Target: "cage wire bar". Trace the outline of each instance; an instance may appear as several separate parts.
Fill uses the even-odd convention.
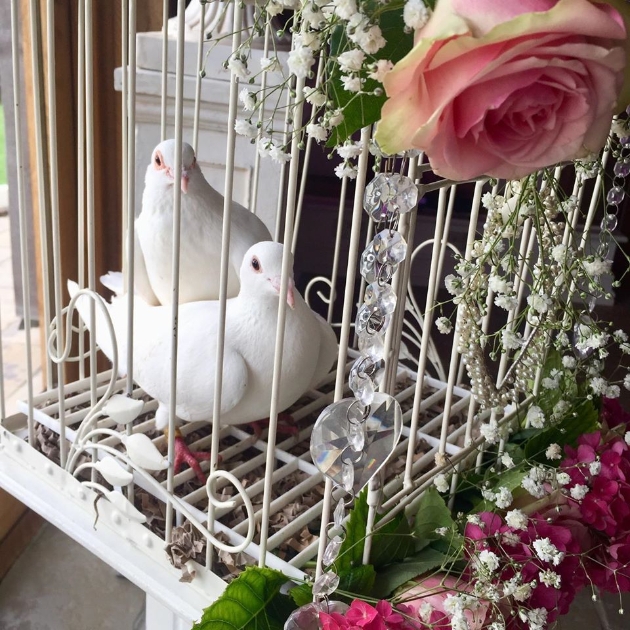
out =
[[[78,298],[88,296],[92,323],[102,312],[107,330],[114,332],[97,284],[94,181],[94,102],[103,86],[94,84],[93,0],[78,0],[77,111],[78,188],[77,192],[79,295],[69,302],[61,283],[61,266],[56,112],[54,0],[46,0],[46,98],[49,118],[43,120],[38,2],[30,0],[28,16],[32,41],[34,120],[41,243],[43,311],[42,323],[47,349],[45,392],[33,392],[28,267],[22,138],[16,133],[28,386],[26,400],[18,403],[19,414],[5,408],[4,372],[0,372],[0,483],[190,622],[225,588],[222,554],[243,555],[246,563],[277,568],[296,580],[306,577],[305,563],[315,561],[311,577],[320,576],[333,499],[333,483],[312,464],[308,447],[314,419],[323,408],[347,395],[347,373],[357,355],[353,319],[365,293],[366,281],[357,274],[361,247],[374,236],[374,221],[364,221],[363,197],[370,170],[371,126],[361,129],[356,181],[341,178],[338,204],[329,226],[334,246],[329,272],[316,273],[305,290],[305,300],[315,291],[325,305],[322,314],[337,330],[339,343],[336,369],[290,408],[298,433],[285,439],[277,435],[286,316],[286,300],[279,301],[272,370],[268,431],[254,438],[237,425],[220,425],[231,220],[239,146],[235,134],[240,80],[231,72],[227,89],[224,189],[216,375],[210,433],[195,422],[179,428],[196,449],[210,448],[207,486],[194,486],[194,471],[155,473],[138,466],[120,444],[139,435],[166,452],[166,461],[172,465],[175,450],[182,190],[173,186],[172,285],[168,426],[167,439],[152,430],[157,406],[133,380],[135,218],[137,141],[137,0],[121,0],[122,117],[121,196],[124,283],[129,295],[126,320],[129,349],[123,377],[118,378],[118,365],[98,373],[94,330],[85,341],[83,323],[71,322]],[[432,234],[420,234],[417,212],[404,216],[399,226],[409,246],[407,257],[391,281],[399,298],[385,341],[387,362],[380,391],[393,394],[403,407],[403,431],[389,464],[368,488],[368,537],[363,560],[369,562],[373,529],[379,505],[392,510],[386,520],[415,504],[439,471],[459,471],[479,460],[482,447],[476,424],[492,415],[480,411],[469,391],[458,347],[461,333],[456,325],[448,351],[440,356],[432,335],[441,287],[455,251],[468,261],[483,217],[482,196],[490,184],[485,178],[465,184],[442,180],[424,183],[430,168],[421,155],[392,164],[415,181],[425,201],[434,209]],[[176,146],[189,136],[197,152],[203,151],[205,62],[219,48],[208,45],[205,30],[206,2],[201,2],[201,28],[194,42],[194,82],[185,83],[185,0],[179,0],[174,37],[169,31],[168,1],[164,0],[159,87],[159,138],[166,139],[172,127]],[[288,292],[292,253],[298,254],[306,216],[313,211],[306,196],[309,168],[316,150],[310,137],[301,151],[299,134],[291,132],[304,125],[304,78],[290,76],[277,98],[282,105],[276,116],[292,159],[278,166],[279,194],[272,234],[284,244],[280,294]],[[185,522],[190,522],[205,542],[205,552],[188,563],[197,577],[183,585],[162,549]],[[526,297],[526,267],[537,258],[534,224],[527,218],[520,239],[520,279],[515,285],[518,304],[507,313],[507,327],[516,327],[516,316]],[[574,230],[584,221],[580,249],[586,248],[603,182],[600,172],[590,198],[575,184],[577,205],[569,223]],[[20,98],[18,0],[11,0],[16,122],[24,113]],[[127,426],[119,425],[107,410],[115,392],[145,406]],[[117,488],[95,470],[107,455],[120,461],[130,479]],[[264,194],[260,154],[252,160],[250,211],[259,213]],[[60,461],[52,462],[38,450],[36,431],[45,430],[59,437]],[[230,50],[236,54],[241,44],[244,6],[234,4]],[[280,527],[272,522],[292,500],[306,501],[301,512]],[[145,504],[165,513],[163,529],[151,529],[146,522]],[[276,50],[273,27],[268,19],[263,28],[263,55]],[[63,366],[71,360],[79,360],[79,380],[65,383]],[[513,369],[504,356],[494,382],[499,388]],[[493,293],[489,291],[482,326],[487,331],[493,311]],[[93,529],[94,501],[99,493],[111,500],[99,502],[99,525]],[[423,260],[426,289],[418,290],[417,260]],[[467,205],[466,220],[460,220],[455,208],[462,198]],[[184,107],[192,104],[192,124],[185,128]],[[71,357],[72,333],[78,333],[78,356]],[[320,85],[324,60],[321,55],[314,83]],[[181,171],[182,154],[176,150],[174,171]],[[169,64],[169,46],[176,50],[174,67]],[[294,480],[284,494],[278,490],[287,479]],[[128,503],[113,503],[121,489]],[[270,79],[264,72],[259,84],[265,89]],[[174,79],[175,93],[169,98],[169,78]],[[294,542],[306,531],[306,541]],[[321,281],[326,290],[314,291]]]

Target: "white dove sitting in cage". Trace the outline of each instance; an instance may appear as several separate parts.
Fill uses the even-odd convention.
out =
[[[221,424],[243,424],[259,421],[270,409],[283,245],[273,242],[261,242],[248,249],[240,269],[240,293],[226,302],[225,346],[223,363],[220,418]],[[179,329],[177,371],[176,414],[179,421],[212,421],[219,312],[219,301],[201,301],[181,305],[179,309]],[[308,390],[316,386],[330,370],[337,355],[337,340],[331,326],[310,308],[295,289],[291,276],[285,298],[289,306],[287,310],[278,404],[278,409],[284,410],[294,403]],[[162,431],[167,427],[170,396],[170,362],[172,331],[171,308],[164,306],[150,306],[141,297],[135,296],[133,354],[133,379],[144,391],[157,400],[156,427]],[[128,293],[114,297],[107,307],[115,332],[120,366],[126,366]],[[201,481],[205,480],[197,460],[208,458],[206,453],[191,453],[180,434],[176,438],[176,469],[184,461],[192,467]],[[108,358],[112,359],[112,343],[102,311],[96,308],[96,342]],[[77,308],[88,329],[92,329],[88,295],[81,295],[77,301]],[[72,298],[79,292],[79,286],[70,280],[67,287]],[[102,280],[111,289],[117,274],[108,274]]]
[[[169,139],[157,144],[146,173],[141,212],[136,221],[135,274],[134,284],[137,293],[150,305],[168,304],[172,303],[172,280],[174,185],[181,184],[181,229],[179,303],[219,299],[219,276],[223,219],[224,197],[207,182],[196,159],[193,148],[188,143],[182,143],[181,173],[175,175],[175,140]],[[243,257],[248,248],[258,242],[271,240],[271,235],[262,221],[251,212],[236,202],[232,202],[227,297],[237,296],[239,288],[238,274]]]

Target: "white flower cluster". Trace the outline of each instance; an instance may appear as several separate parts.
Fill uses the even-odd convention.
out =
[[[560,199],[555,182],[538,187],[534,178],[530,177],[518,182],[508,182],[504,194],[484,193],[482,203],[487,212],[481,237],[470,245],[468,258],[459,260],[453,273],[446,277],[445,286],[459,307],[457,316],[458,348],[469,376],[473,395],[483,409],[501,410],[524,394],[532,394],[532,385],[537,384],[544,390],[563,391],[568,370],[572,384],[576,382],[576,371],[586,372],[591,390],[594,394],[617,398],[622,384],[630,390],[630,372],[618,383],[607,382],[600,376],[612,337],[604,324],[584,315],[579,306],[573,306],[571,294],[583,299],[604,294],[600,280],[612,270],[609,258],[591,254],[587,256],[576,245],[578,240],[573,233],[579,195]],[[545,359],[549,343],[552,339],[564,356],[561,367],[538,379],[537,374]],[[495,332],[488,332],[488,307],[490,303],[507,313],[505,325]],[[539,408],[531,408],[528,414],[528,426],[542,428],[558,418],[555,414],[547,419]],[[486,362],[500,359],[508,366],[506,376],[498,384]],[[481,429],[487,441],[494,444],[498,438],[491,425]],[[624,353],[630,354],[630,345],[623,334],[614,339]],[[534,243],[533,254],[525,260],[522,238]],[[572,340],[567,333],[574,328],[576,332]]]

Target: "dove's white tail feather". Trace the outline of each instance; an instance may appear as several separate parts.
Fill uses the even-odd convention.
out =
[[[116,342],[118,350],[118,377],[126,376],[127,355],[125,339],[119,339],[123,335],[119,335],[113,340],[104,311],[96,304],[94,310],[96,326],[92,322],[90,302],[94,299],[86,294],[79,296],[76,302],[76,307],[81,318],[90,332],[96,335],[95,342],[111,362],[113,358],[113,347]],[[111,304],[107,304],[102,298],[97,298],[105,305],[113,325],[114,330],[122,330],[126,316],[126,297],[113,299]],[[80,291],[79,287],[74,281],[68,281],[68,289],[71,299]],[[111,273],[100,279],[115,275]],[[111,287],[104,282],[105,286]]]

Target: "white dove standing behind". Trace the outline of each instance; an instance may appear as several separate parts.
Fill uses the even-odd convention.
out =
[[[243,259],[240,274],[241,287],[238,296],[227,301],[221,416],[221,424],[241,424],[259,420],[267,415],[270,407],[283,245],[272,242],[262,242],[250,248]],[[177,417],[184,421],[212,421],[213,409],[219,304],[216,300],[181,304],[179,311],[179,343],[177,373]],[[287,309],[279,400],[279,410],[285,410],[328,373],[337,355],[336,337],[330,325],[312,311],[294,287],[291,278],[285,298],[291,308]],[[134,317],[134,381],[160,403],[155,417],[157,429],[164,429],[168,422],[171,328],[171,310],[164,306],[150,306],[137,296]],[[126,328],[127,295],[113,298],[108,308],[116,334],[120,366],[126,366]],[[97,343],[111,360],[111,345],[102,313],[97,309]],[[78,311],[91,330],[89,299],[86,295],[77,301]],[[68,283],[71,297],[79,290],[75,283]]]
[[[207,182],[198,164],[192,147],[184,142],[182,146],[182,166],[180,174],[173,173],[175,157],[175,141],[171,139],[162,142],[155,148],[146,173],[141,212],[136,221],[135,287],[137,292],[150,304],[170,304],[172,299],[173,209],[173,185],[182,185],[179,303],[219,299],[221,241],[224,197]],[[235,297],[239,289],[238,272],[245,253],[256,242],[272,240],[269,231],[260,219],[238,203],[232,201],[228,283],[228,297]]]

